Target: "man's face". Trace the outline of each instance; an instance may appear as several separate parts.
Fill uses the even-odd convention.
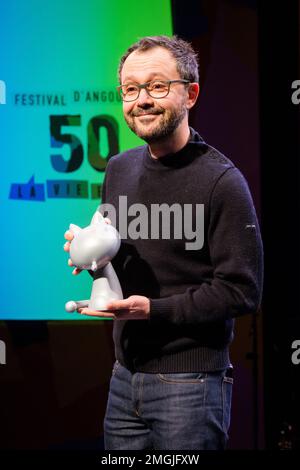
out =
[[[158,99],[150,97],[145,89],[141,89],[139,97],[135,101],[127,102],[123,102],[123,110],[125,119],[128,125],[133,132],[148,143],[154,142],[162,140],[171,135],[181,122],[187,118],[187,105],[188,93],[184,84],[178,83],[171,84],[169,94],[164,98]],[[168,80],[181,79],[176,67],[176,61],[170,52],[166,49],[162,47],[157,47],[143,52],[135,51],[129,55],[124,63],[121,74],[122,84],[132,83],[141,84],[155,79],[164,80]]]

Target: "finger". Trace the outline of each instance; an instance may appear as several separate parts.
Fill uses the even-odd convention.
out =
[[[111,225],[111,223],[112,223],[110,219],[106,217],[105,219],[104,217],[104,221],[108,224]]]
[[[70,231],[69,230],[65,232],[64,237],[66,239],[70,241],[74,238],[74,234]]]
[[[127,299],[122,299],[124,300],[118,300],[110,302],[107,305],[107,309],[110,310],[126,310],[131,307],[130,306],[131,302]]]
[[[70,242],[66,242],[63,246],[64,251],[68,251],[66,252],[70,251]]]
[[[69,257],[68,262],[69,267],[70,266],[74,266],[74,265],[71,259]]]
[[[77,310],[78,312],[79,313],[83,315],[100,317],[107,318],[115,318],[115,316],[113,312],[101,311],[97,311],[87,308],[81,308]]]
[[[73,275],[77,275],[81,273],[82,270],[81,269],[76,267],[72,272]]]

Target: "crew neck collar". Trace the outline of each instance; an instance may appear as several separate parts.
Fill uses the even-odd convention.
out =
[[[207,146],[201,136],[194,129],[190,127],[190,137],[186,145],[176,153],[170,153],[158,158],[153,158],[150,153],[149,147],[147,144],[144,149],[143,158],[144,165],[149,169],[158,170],[167,170],[171,169],[178,168],[188,165],[195,157],[199,156],[199,150],[202,146],[203,151],[202,154],[206,150]]]

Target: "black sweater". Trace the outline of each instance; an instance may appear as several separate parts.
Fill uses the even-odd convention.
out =
[[[263,270],[261,237],[253,202],[245,179],[231,161],[205,142],[192,128],[191,138],[188,144],[176,154],[168,155],[157,160],[152,159],[147,146],[138,147],[115,156],[108,163],[103,189],[102,202],[113,204],[117,213],[116,225],[119,230],[119,196],[127,196],[127,206],[137,203],[143,204],[151,215],[151,204],[181,204],[204,205],[204,243],[201,249],[186,251],[186,239],[123,239],[119,253],[112,262],[120,279],[125,297],[135,294],[150,297],[150,320],[114,321],[114,337],[116,358],[130,370],[155,373],[205,371],[218,370],[230,366],[228,347],[233,338],[233,318],[243,314],[252,313],[257,310],[261,297]],[[129,224],[139,213],[128,218]],[[149,234],[152,221],[149,215]]]

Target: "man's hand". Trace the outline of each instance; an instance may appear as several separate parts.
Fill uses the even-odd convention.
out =
[[[70,250],[71,241],[73,240],[74,236],[72,232],[70,231],[66,231],[64,235],[64,237],[67,241],[68,240],[64,245],[63,247],[65,251],[69,252]],[[73,275],[77,275],[82,271],[81,269],[76,267],[72,272]],[[70,258],[68,260],[68,264],[69,266],[73,266],[73,264]]]
[[[107,311],[96,311],[86,308],[78,309],[78,312],[84,315],[91,316],[107,318],[111,318],[117,320],[144,320],[149,319],[150,305],[150,301],[147,297],[135,295],[132,295],[126,299],[120,300],[112,301],[107,304]]]

